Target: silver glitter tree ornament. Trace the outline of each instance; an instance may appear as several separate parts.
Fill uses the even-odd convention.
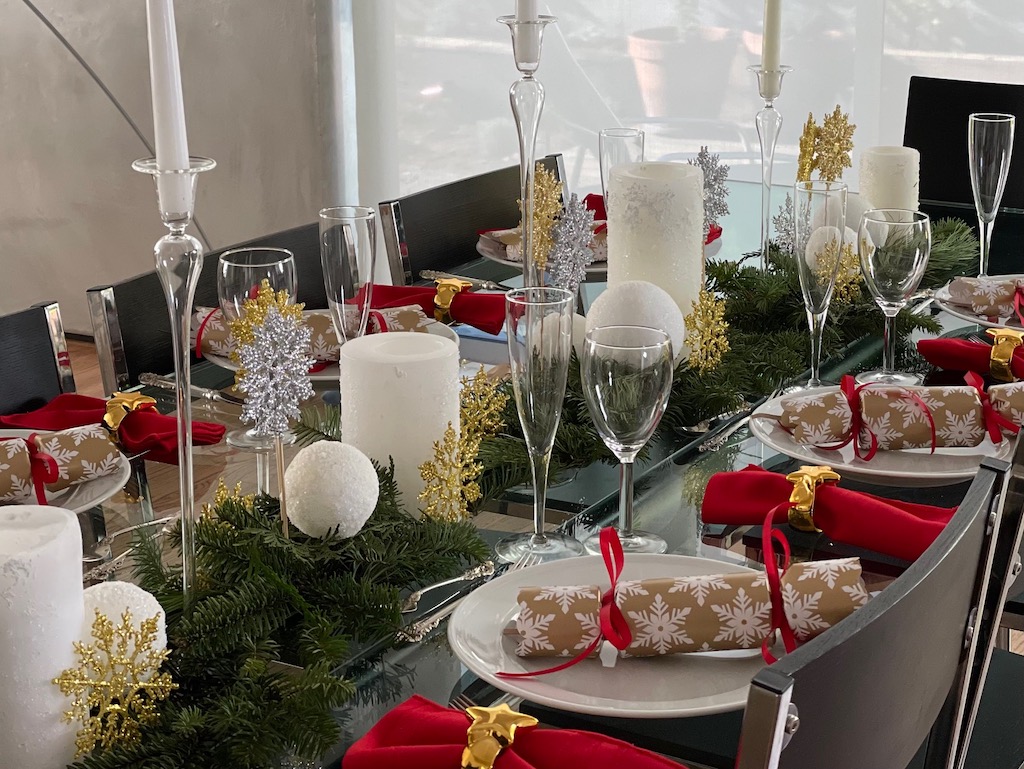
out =
[[[692,165],[697,166],[703,172],[704,214],[704,236],[706,240],[711,225],[718,225],[720,219],[729,214],[729,209],[726,199],[729,194],[729,190],[726,185],[730,169],[727,165],[721,164],[719,155],[710,153],[707,146],[702,146],[696,158],[688,161]]]
[[[588,209],[576,194],[572,194],[561,215],[552,228],[553,245],[548,260],[548,267],[551,285],[576,292],[586,276],[586,269],[594,260],[594,255],[590,245],[593,238],[594,211]]]

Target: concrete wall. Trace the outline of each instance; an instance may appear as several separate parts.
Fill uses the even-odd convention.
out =
[[[84,290],[153,269],[152,245],[162,233],[152,181],[130,170],[131,161],[147,154],[144,145],[88,74],[21,0],[0,0],[0,314],[44,300],[59,300],[68,331],[90,333]],[[318,106],[315,0],[175,0],[190,152],[215,158],[218,168],[200,178],[196,216],[213,248],[315,220],[325,185]],[[144,0],[33,0],[38,8],[66,37],[109,88],[151,142],[152,128]]]

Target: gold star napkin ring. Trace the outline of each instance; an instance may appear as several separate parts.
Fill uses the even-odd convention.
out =
[[[472,287],[473,283],[455,278],[440,278],[435,280],[436,288],[436,294],[434,300],[435,309],[434,314],[437,321],[446,323],[451,322],[450,309],[454,296]]]
[[[467,746],[462,753],[461,769],[492,769],[501,751],[513,743],[516,729],[536,726],[540,722],[534,717],[514,711],[505,703],[495,707],[470,707],[465,710],[472,721],[467,731]]]
[[[813,516],[816,488],[824,483],[840,481],[840,475],[827,466],[801,466],[799,470],[792,472],[785,478],[795,485],[790,496],[790,508],[788,514],[788,521],[791,526],[799,531],[814,532],[822,531],[814,524]]]
[[[1024,331],[1005,328],[990,328],[985,332],[994,338],[990,354],[990,373],[995,380],[1002,382],[1014,382],[1015,378],[1012,372],[1011,363],[1015,349],[1024,342]]]
[[[116,439],[119,427],[125,416],[132,411],[150,407],[155,407],[156,403],[155,399],[137,392],[131,392],[127,393],[115,392],[107,402],[103,419],[103,424]]]

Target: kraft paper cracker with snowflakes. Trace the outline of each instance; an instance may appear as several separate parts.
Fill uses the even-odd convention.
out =
[[[950,284],[948,288],[951,303],[968,308],[976,314],[993,318],[1008,318],[1014,314],[1014,299],[1018,287],[1024,287],[1024,279],[1016,278],[986,278],[956,277]]]
[[[764,573],[741,573],[619,582],[615,601],[624,614],[633,636],[632,643],[620,654],[624,657],[641,657],[676,653],[758,648],[771,629],[771,608],[767,583]],[[601,590],[598,586],[572,586],[568,587],[524,587],[518,594],[519,607],[514,638],[517,656],[573,657],[592,643],[599,634]],[[869,597],[862,579],[859,559],[832,560],[793,564],[782,577],[783,600],[789,622],[798,640],[804,642],[827,629],[866,603]]]
[[[37,445],[42,452],[52,457],[57,464],[59,476],[57,481],[46,486],[48,491],[56,492],[85,481],[91,480],[114,473],[120,465],[120,452],[110,440],[107,431],[99,425],[91,425],[50,433],[40,433],[36,435]],[[31,501],[36,500],[31,471],[31,459],[25,438],[4,439],[0,429],[0,503]]]
[[[201,347],[203,353],[228,357],[236,345],[220,311],[205,307],[197,307],[192,315],[191,344],[194,349],[199,328],[202,327]],[[331,314],[329,310],[309,310],[303,312],[303,321],[311,329],[310,356],[320,362],[334,362],[339,360],[340,349]],[[379,332],[382,319],[386,331],[424,331],[434,321],[425,315],[419,306],[411,305],[371,311],[367,326],[371,332]]]
[[[1013,383],[991,386],[988,391],[990,401],[996,412],[1015,424],[1020,425],[1024,424],[1024,382]]]

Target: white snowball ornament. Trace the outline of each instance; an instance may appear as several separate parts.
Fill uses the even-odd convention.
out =
[[[334,441],[320,441],[300,450],[285,472],[285,486],[288,502],[288,516],[291,523],[308,536],[322,538],[336,528],[338,537],[349,538],[357,535],[376,507],[379,496],[379,479],[371,460],[361,451],[350,445]]]
[[[128,582],[113,581],[96,584],[86,589],[83,594],[84,604],[84,615],[80,638],[84,644],[93,643],[92,627],[95,620],[97,611],[105,616],[116,626],[120,624],[122,615],[126,610],[130,612],[133,627],[138,629],[144,621],[158,616],[156,634],[152,647],[153,652],[167,649],[166,620],[164,611],[155,597],[144,589]],[[128,653],[135,648],[133,643]]]
[[[685,323],[683,315],[674,299],[665,290],[654,284],[646,281],[626,281],[609,287],[599,295],[592,305],[586,317],[587,332],[597,327],[616,325],[629,325],[656,328],[664,331],[671,340],[673,356],[677,360],[688,352],[684,344],[685,336]]]

